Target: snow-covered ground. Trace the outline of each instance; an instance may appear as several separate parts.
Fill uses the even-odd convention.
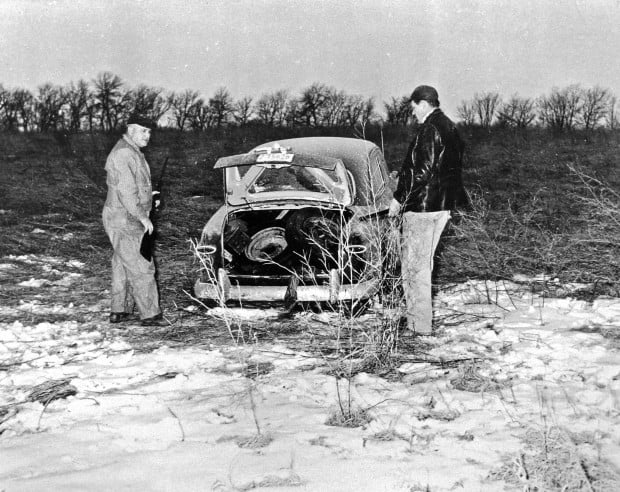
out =
[[[436,298],[436,318],[443,323],[436,336],[418,338],[418,352],[406,354],[396,372],[382,377],[360,371],[350,382],[334,377],[334,357],[292,349],[285,341],[218,344],[159,345],[155,350],[146,350],[132,342],[142,326],[110,326],[107,321],[108,296],[79,296],[88,280],[80,272],[83,265],[52,257],[4,257],[0,262],[0,284],[5,292],[21,292],[22,303],[5,303],[8,293],[0,297],[0,491],[94,490],[178,491],[289,490],[334,491],[562,490],[565,484],[585,490],[620,490],[620,299],[585,300],[544,298],[515,283],[473,282],[443,289]],[[326,424],[350,398],[366,422],[357,428]],[[267,326],[278,315],[274,310],[215,311],[210,315],[234,317],[240,323],[263,319]],[[336,332],[337,317],[299,312],[291,322],[300,328],[317,323]],[[360,329],[373,322],[373,312],[359,319]],[[35,273],[24,279],[23,270]]]

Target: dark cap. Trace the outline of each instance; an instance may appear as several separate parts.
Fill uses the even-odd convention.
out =
[[[146,117],[139,114],[133,113],[129,118],[127,122],[128,126],[133,124],[137,125],[154,130],[157,126],[155,122],[151,119]]]
[[[426,85],[420,85],[414,89],[410,99],[416,103],[419,103],[419,101],[424,100],[428,102],[434,106],[439,106],[439,98],[436,89],[430,86]]]

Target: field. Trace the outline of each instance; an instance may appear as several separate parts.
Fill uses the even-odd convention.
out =
[[[464,172],[466,185],[472,196],[473,207],[447,239],[438,273],[438,282],[462,281],[470,278],[509,279],[516,274],[531,275],[543,274],[561,281],[593,283],[591,295],[604,294],[618,295],[620,271],[618,238],[618,197],[611,194],[620,188],[620,170],[617,159],[620,133],[578,133],[554,136],[546,131],[479,130],[463,131],[468,145]],[[12,232],[0,238],[0,255],[18,252],[44,253],[49,248],[60,247],[73,257],[88,259],[101,267],[107,262],[107,239],[98,224],[102,203],[105,199],[105,156],[119,136],[81,134],[66,140],[46,135],[3,135],[0,192],[4,199],[0,225]],[[187,239],[197,236],[206,219],[222,200],[221,176],[211,168],[219,156],[242,152],[266,140],[300,135],[302,131],[258,127],[253,130],[234,128],[208,134],[159,132],[146,152],[156,179],[165,157],[171,158],[162,188],[166,206],[159,219],[159,241],[161,272],[165,277],[168,263],[187,257]],[[367,137],[382,146],[391,169],[398,169],[409,138],[405,129],[371,130]],[[52,229],[73,234],[70,242],[55,243],[28,239],[29,226],[37,223],[49,224]],[[180,281],[179,269],[188,274],[187,268],[175,264],[172,277]],[[350,132],[339,130],[342,135],[355,136]],[[176,285],[170,294],[179,295]]]
[[[170,158],[162,191],[165,206],[158,218],[157,258],[163,308],[172,325],[166,329],[120,328],[107,324],[110,246],[99,221],[105,194],[104,160],[119,135],[81,134],[71,136],[0,134],[0,442],[5,470],[0,470],[0,490],[197,490],[617,490],[620,486],[620,352],[620,169],[617,156],[620,134],[608,132],[553,134],[535,128],[527,131],[463,129],[467,145],[464,180],[473,201],[447,232],[436,272],[436,336],[419,338],[400,332],[397,347],[381,364],[369,363],[378,340],[364,340],[384,315],[377,306],[353,321],[325,313],[299,312],[284,318],[276,307],[206,311],[188,295],[197,266],[189,244],[221,201],[221,176],[211,168],[219,156],[243,152],[263,141],[301,135],[301,130],[256,126],[209,133],[156,132],[146,152],[155,180],[166,157]],[[406,128],[369,129],[366,137],[383,147],[390,168],[397,169],[410,139]],[[353,137],[347,129],[329,133]]]

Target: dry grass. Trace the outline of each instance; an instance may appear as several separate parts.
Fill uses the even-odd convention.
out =
[[[31,389],[28,395],[28,401],[38,401],[46,405],[57,399],[63,399],[77,394],[77,388],[70,383],[71,379],[62,379],[58,380],[50,380],[35,386]]]
[[[585,282],[588,286],[578,293],[555,290],[551,293],[589,298],[602,294],[619,295],[620,241],[614,221],[618,211],[617,189],[620,179],[615,159],[620,134],[593,135],[587,143],[575,135],[556,139],[533,131],[513,134],[491,133],[464,135],[468,141],[465,183],[473,194],[473,206],[444,233],[444,247],[436,266],[436,282],[441,284],[473,278],[504,279],[519,273],[559,279],[558,285],[568,281]],[[61,147],[50,135],[0,135],[0,139],[8,151],[0,156],[0,193],[4,198],[0,220],[0,256],[26,254],[51,255],[85,262],[84,274],[101,282],[80,292],[55,290],[54,295],[66,302],[100,298],[108,284],[111,249],[100,222],[100,212],[105,196],[103,162],[119,135],[84,134],[72,136],[69,147]],[[265,140],[300,134],[260,128],[249,130],[231,129],[217,135],[170,132],[156,132],[147,151],[155,176],[166,156],[171,155],[164,194],[165,207],[158,219],[159,235],[156,248],[162,304],[177,322],[174,329],[132,333],[133,341],[148,349],[165,343],[200,344],[212,341],[227,343],[226,328],[220,320],[206,319],[183,310],[196,305],[187,295],[199,268],[187,239],[199,236],[201,227],[222,200],[221,175],[211,167],[219,156],[245,150]],[[328,326],[320,327],[310,313],[298,326],[287,320],[270,320],[268,324],[248,327],[258,339],[268,340],[278,336],[296,346],[318,351],[329,357],[342,351],[358,360],[361,370],[383,371],[400,357],[393,347],[410,350],[412,343],[404,338],[393,314],[386,310],[385,315],[375,312],[374,322],[353,317],[339,339]],[[384,142],[387,161],[397,167],[407,144],[407,132],[390,130],[374,140]],[[14,289],[8,285],[0,294],[0,301],[11,305],[27,294],[27,289]],[[387,308],[400,302],[399,295],[381,300]],[[549,283],[531,288],[553,289]],[[36,274],[24,271],[24,281]],[[38,227],[45,234],[33,234]]]
[[[467,361],[457,365],[458,374],[450,380],[451,386],[458,390],[478,393],[501,390],[502,386],[490,378],[485,376],[480,373],[479,363]]]
[[[543,273],[562,282],[585,282],[593,287],[579,295],[591,297],[602,294],[620,295],[620,235],[618,227],[620,177],[617,164],[618,133],[601,133],[585,141],[576,134],[556,139],[536,131],[510,134],[494,133],[464,135],[469,142],[465,182],[472,194],[472,206],[448,229],[435,280],[440,284],[472,278],[509,279],[518,273],[532,276]],[[157,253],[163,307],[175,314],[176,325],[159,330],[136,329],[124,334],[131,344],[148,351],[164,344],[195,345],[279,339],[293,347],[321,354],[331,363],[336,381],[343,380],[349,385],[338,391],[338,404],[326,424],[353,427],[364,425],[371,417],[368,410],[357,407],[351,396],[351,378],[359,372],[380,372],[424,350],[420,341],[403,336],[391,312],[376,315],[371,322],[342,312],[340,328],[322,326],[309,316],[301,321],[270,320],[264,325],[233,327],[224,320],[205,317],[203,311],[184,311],[198,305],[187,296],[199,266],[187,240],[199,236],[201,228],[222,199],[221,176],[211,168],[218,156],[242,152],[264,141],[293,135],[295,131],[258,128],[247,131],[232,129],[216,135],[157,132],[147,153],[155,176],[166,155],[171,155],[167,185],[163,191],[166,207],[158,218],[159,235]],[[104,282],[82,291],[53,291],[54,299],[75,302],[101,298],[108,276],[111,250],[100,223],[100,212],[105,196],[103,164],[118,135],[81,135],[73,137],[69,147],[61,147],[46,135],[0,135],[6,151],[0,155],[0,194],[3,198],[0,214],[0,256],[30,253],[80,260],[86,264],[85,273]],[[522,454],[510,458],[489,476],[530,490],[620,490],[620,477],[610,464],[597,455],[595,436],[573,435],[559,428],[528,431]],[[478,364],[462,364],[452,385],[467,391],[495,390],[494,383],[481,375]],[[29,399],[46,404],[75,393],[68,381],[51,381],[31,390]],[[408,137],[401,131],[384,135],[386,158],[396,168],[405,150]],[[271,368],[244,360],[248,385],[246,393],[256,419],[253,392],[259,376]],[[286,478],[276,477],[243,485],[249,488],[298,486],[300,478],[293,474]],[[235,437],[239,446],[253,448],[269,444],[270,436],[262,433],[256,420],[257,433],[249,437]],[[0,294],[2,303],[15,304],[28,293],[24,289],[7,288]],[[459,414],[447,411],[443,415],[426,413],[418,418],[455,419]],[[35,269],[21,272],[12,282],[41,274]],[[378,441],[402,437],[386,432],[375,436]],[[383,305],[389,309],[401,300],[384,298]],[[12,408],[0,408],[0,420],[7,418]],[[410,490],[429,490],[422,486],[412,486]]]
[[[600,456],[588,440],[584,441],[580,436],[573,436],[563,428],[554,426],[546,429],[527,429],[524,440],[524,449],[519,455],[508,458],[502,466],[489,474],[489,478],[520,486],[524,491],[531,492],[553,491],[564,492],[582,491],[601,492],[620,490],[620,474],[610,462]]]
[[[238,491],[246,491],[255,489],[289,487],[296,487],[304,485],[305,483],[298,474],[291,470],[287,470],[283,473],[279,474],[268,474],[261,478],[241,484],[237,484],[233,485],[233,490]]]
[[[548,133],[531,130],[526,132],[504,132],[497,130],[488,134],[475,133],[469,134],[465,179],[472,197],[472,205],[451,228],[439,263],[438,282],[468,278],[509,279],[516,274],[535,275],[544,274],[561,282],[582,282],[591,284],[589,291],[580,293],[582,297],[604,294],[618,295],[620,291],[620,234],[610,227],[620,204],[617,194],[612,193],[620,186],[620,169],[615,165],[619,133],[600,132],[584,140],[579,133],[553,137]],[[585,181],[579,173],[587,174]]]
[[[325,425],[352,428],[356,428],[368,424],[372,419],[371,415],[369,414],[367,410],[360,408],[343,406],[334,409],[325,421]]]
[[[258,434],[248,437],[239,437],[235,439],[236,444],[241,448],[255,449],[259,449],[267,446],[273,441],[273,437],[269,434]]]
[[[510,278],[516,273],[531,275],[544,273],[563,282],[584,282],[592,285],[591,294],[618,294],[620,273],[618,229],[611,227],[618,210],[618,197],[611,192],[620,186],[620,173],[615,164],[619,133],[589,134],[587,142],[578,134],[552,138],[546,132],[498,132],[464,134],[467,144],[465,182],[473,197],[474,206],[448,232],[437,270],[437,281],[443,283],[471,278]],[[52,252],[87,261],[105,273],[109,259],[109,246],[100,224],[100,212],[105,196],[104,160],[119,135],[83,134],[72,136],[68,146],[61,146],[50,135],[0,134],[6,153],[0,155],[0,195],[4,197],[0,221],[4,233],[0,237],[0,255]],[[298,130],[250,128],[231,129],[216,135],[160,131],[155,134],[146,152],[156,177],[166,156],[170,155],[164,194],[165,208],[158,219],[159,229],[158,249],[164,301],[184,302],[183,288],[187,288],[195,271],[186,239],[198,236],[201,227],[222,198],[221,175],[211,168],[217,157],[246,150],[265,140],[301,135]],[[408,133],[396,129],[369,136],[384,145],[387,161],[397,168],[407,143]],[[30,232],[36,227],[47,229],[50,237],[33,237]],[[74,234],[71,241],[59,239],[68,232]]]

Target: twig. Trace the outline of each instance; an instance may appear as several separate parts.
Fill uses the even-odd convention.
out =
[[[24,361],[15,362],[3,364],[0,365],[0,370],[5,370],[5,368],[9,368],[13,366],[18,366],[23,364],[27,364],[33,361],[41,359],[48,356],[48,354],[47,354],[37,357]]]
[[[40,424],[44,413],[51,402],[55,400],[54,399],[53,397],[50,397],[46,402],[39,416],[37,423],[36,430],[38,431],[40,428]]]
[[[181,442],[184,442],[185,440],[185,434],[184,429],[180,420],[174,411],[169,407],[167,407],[168,410],[171,415],[176,419],[181,432]]]

